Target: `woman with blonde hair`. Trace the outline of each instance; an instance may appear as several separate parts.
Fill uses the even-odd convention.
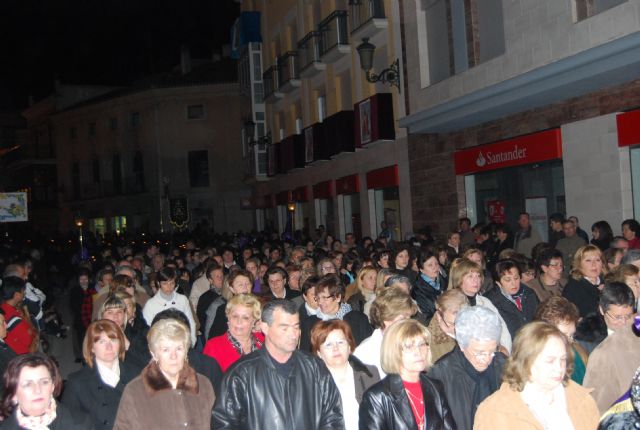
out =
[[[640,269],[636,266],[632,264],[623,264],[615,268],[615,269],[605,276],[605,283],[620,282],[626,284],[633,292],[636,302],[635,308],[638,309],[638,304],[640,301]]]
[[[562,295],[577,306],[581,317],[585,317],[598,311],[599,296],[601,291],[604,286],[604,276],[608,273],[602,252],[597,246],[591,245],[586,245],[578,249],[574,255],[572,264],[571,275],[562,293]]]
[[[466,297],[470,306],[480,306],[485,307],[493,311],[499,316],[502,326],[500,345],[505,348],[506,352],[510,352],[512,341],[506,324],[496,308],[490,300],[480,294],[480,290],[483,283],[483,272],[481,266],[465,258],[458,258],[452,263],[449,278],[449,289],[459,289]]]
[[[209,339],[202,353],[216,359],[223,373],[234,363],[243,356],[261,348],[264,342],[264,334],[254,331],[255,323],[260,320],[261,312],[261,305],[257,297],[252,294],[238,294],[227,302],[225,310],[228,322],[228,328],[226,333]]]
[[[360,311],[364,311],[364,306],[366,302],[374,301],[375,297],[375,294],[377,271],[374,267],[362,267],[356,275],[355,286],[356,287],[352,294],[348,293],[351,286],[347,287],[347,292],[345,293],[346,301],[353,309]]]
[[[173,319],[164,319],[153,324],[148,333],[148,342],[152,360],[143,370],[141,374],[129,383],[124,390],[115,421],[114,429],[153,428],[187,428],[206,430],[210,429],[212,409],[215,397],[212,385],[206,377],[197,373],[188,363],[187,356],[191,343],[190,336],[190,329],[183,323]]]
[[[84,412],[92,418],[95,428],[111,429],[113,427],[118,407],[125,386],[139,374],[139,369],[124,361],[125,351],[125,339],[121,329],[115,322],[105,319],[92,322],[87,329],[83,344],[83,356],[87,366],[69,375],[61,402],[72,410]],[[105,304],[110,303],[108,298]]]
[[[381,364],[387,376],[366,391],[359,409],[359,428],[374,429],[407,428],[449,430],[457,428],[445,397],[443,387],[441,383],[428,377],[425,372],[431,365],[430,343],[430,332],[420,323],[411,319],[395,322],[385,331],[382,343]]]
[[[573,361],[573,353],[567,337],[554,326],[544,322],[532,322],[521,329],[515,339],[511,357],[506,361],[501,388],[481,403],[476,414],[474,426],[474,430],[551,429],[593,430],[598,427],[599,415],[597,406],[589,391],[570,380]]]

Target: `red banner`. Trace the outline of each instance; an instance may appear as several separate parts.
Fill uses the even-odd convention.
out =
[[[340,178],[336,180],[336,194],[357,194],[360,190],[360,185],[358,173],[353,175],[347,176]]]
[[[454,153],[455,175],[463,175],[544,161],[562,158],[562,142],[560,129],[549,130],[472,148]]]
[[[394,165],[383,168],[367,172],[366,176],[368,189],[379,189],[390,188],[399,186],[399,181],[398,166]]]
[[[616,118],[618,134],[618,146],[621,147],[640,144],[640,109],[623,113],[617,115]]]
[[[313,199],[329,199],[333,197],[334,193],[331,180],[327,181],[324,181],[313,186]]]

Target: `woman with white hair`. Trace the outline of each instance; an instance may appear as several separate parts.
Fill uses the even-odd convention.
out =
[[[124,389],[115,421],[114,430],[140,428],[183,428],[203,430],[210,429],[211,413],[215,397],[212,385],[206,377],[198,373],[188,364],[187,355],[191,342],[190,329],[182,322],[172,319],[162,319],[151,326],[147,337],[152,360],[142,371],[141,375],[131,381]]]
[[[444,390],[451,412],[459,430],[472,430],[476,409],[481,402],[499,388],[506,358],[498,349],[502,328],[500,318],[496,313],[485,307],[477,306],[462,308],[458,313],[455,320],[455,334],[457,345],[454,350],[441,358],[430,370],[429,376],[442,382],[444,386]]]

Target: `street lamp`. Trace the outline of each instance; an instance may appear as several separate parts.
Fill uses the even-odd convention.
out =
[[[368,82],[374,83],[379,82],[395,86],[397,87],[399,92],[401,92],[400,83],[399,61],[397,58],[388,68],[383,69],[378,75],[371,71],[373,64],[373,58],[376,46],[369,42],[369,38],[363,38],[361,44],[356,47],[360,60],[361,68],[365,71],[365,75]]]
[[[80,260],[84,259],[83,258],[83,222],[82,218],[76,218],[75,223],[79,230],[79,234],[80,254]]]

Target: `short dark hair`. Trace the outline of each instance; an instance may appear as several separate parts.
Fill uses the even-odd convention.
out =
[[[321,278],[316,285],[316,294],[320,291],[326,289],[330,295],[336,296],[340,295],[341,300],[344,300],[345,291],[345,287],[340,278],[340,277],[335,274],[327,274]]]
[[[510,259],[505,259],[497,262],[494,269],[493,273],[493,277],[494,281],[498,282],[503,274],[509,271],[514,268],[516,268],[520,276],[522,272],[521,266],[514,260]]]
[[[554,259],[558,259],[562,260],[563,256],[562,252],[554,248],[549,248],[541,251],[537,258],[536,263],[536,270],[540,273],[542,273],[542,266],[549,266],[550,262]]]
[[[315,275],[312,275],[307,278],[303,283],[301,287],[301,290],[302,294],[306,295],[309,290],[316,287],[316,286],[320,279],[320,277]]]
[[[280,274],[285,282],[286,283],[288,283],[288,275],[286,270],[278,266],[271,266],[266,272],[264,276],[265,283],[267,283],[269,276],[273,275],[274,274]]]
[[[417,264],[419,270],[422,269],[425,262],[433,257],[435,257],[438,261],[438,257],[433,251],[429,250],[425,250],[419,254]]]
[[[549,218],[550,222],[559,222],[561,223],[565,221],[565,219],[564,214],[557,212],[552,214],[551,214]]]
[[[162,320],[169,319],[173,319],[183,323],[190,329],[190,324],[187,316],[181,311],[175,308],[171,308],[163,310],[155,315],[152,321],[151,326]]]
[[[635,298],[632,290],[625,284],[621,282],[613,282],[605,284],[605,285],[600,296],[600,301],[599,303],[605,313],[611,305],[624,306],[629,306],[633,308],[635,304]]]
[[[171,267],[164,267],[158,271],[157,274],[157,282],[166,281],[176,280],[177,278],[177,274],[175,269]]]
[[[16,276],[10,276],[3,279],[2,286],[2,297],[3,301],[10,300],[14,297],[15,293],[23,292],[26,286],[26,283],[23,279]]]
[[[640,224],[634,219],[627,219],[623,221],[621,225],[624,227],[626,225],[629,229],[630,230],[634,232],[636,236],[638,236],[640,232]]]
[[[223,270],[223,269],[216,261],[209,263],[206,268],[205,274],[206,278],[210,278],[212,273],[217,270]]]
[[[293,302],[289,300],[285,299],[276,299],[270,301],[263,306],[261,317],[261,321],[265,323],[270,326],[273,322],[274,317],[273,316],[275,311],[279,309],[288,314],[292,315],[298,313],[298,306]]]

